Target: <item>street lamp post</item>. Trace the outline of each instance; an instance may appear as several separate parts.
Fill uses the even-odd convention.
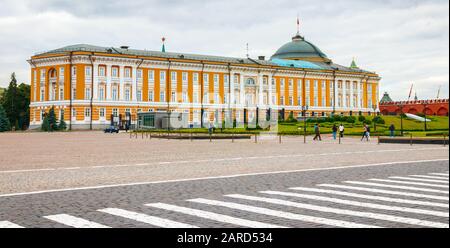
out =
[[[403,136],[403,105],[401,102],[399,105],[400,109],[400,113],[401,125],[401,136]]]
[[[423,108],[424,120],[425,118],[424,123],[424,130],[427,131],[427,120],[426,111],[427,103],[425,102],[423,103],[424,109]]]
[[[300,107],[302,108],[302,112],[304,125],[304,143],[306,143],[306,129],[307,131],[306,122],[306,111],[308,110],[309,106],[307,105],[305,106]]]
[[[375,120],[376,114],[376,105],[372,105],[372,107],[374,115],[373,124],[374,122],[374,131],[376,131],[376,118]]]

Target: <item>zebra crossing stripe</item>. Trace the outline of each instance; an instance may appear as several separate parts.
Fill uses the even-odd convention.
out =
[[[447,188],[448,190],[449,186],[447,185],[441,185],[425,183],[415,182],[401,181],[397,180],[381,179],[367,179],[371,181],[384,182],[392,183],[403,184],[411,185],[426,186],[430,187]]]
[[[447,196],[443,196],[429,195],[416,193],[399,191],[395,191],[387,190],[372,188],[359,187],[343,185],[329,184],[321,184],[317,186],[336,188],[353,190],[362,191],[368,192],[379,193],[394,195],[408,196],[420,198],[425,198],[429,199],[440,200],[449,201],[449,197]]]
[[[255,213],[259,214],[272,216],[280,218],[302,221],[306,222],[326,225],[331,226],[349,228],[378,228],[378,226],[362,224],[351,222],[332,219],[319,217],[310,216],[281,211],[241,204],[236,203],[213,200],[206,199],[200,198],[195,199],[186,200],[188,201],[210,205],[219,206],[234,209]]]
[[[431,175],[435,175],[449,177],[449,174],[447,173],[428,173]]]
[[[386,205],[354,201],[327,197],[296,193],[275,191],[261,191],[260,193],[268,194],[273,195],[287,196],[314,200],[330,202],[360,207],[365,208],[369,208],[385,210],[412,213],[420,214],[437,216],[442,217],[448,217],[450,213],[446,212],[429,210],[412,208],[395,206],[388,206]]]
[[[162,209],[181,213],[198,217],[212,220],[225,223],[233,224],[239,226],[254,228],[286,228],[278,225],[269,224],[261,222],[248,220],[244,219],[211,212],[195,209],[167,204],[161,203],[155,203],[153,204],[145,204],[146,206],[158,208]]]
[[[428,206],[437,207],[449,208],[449,204],[442,203],[428,202],[430,201],[409,200],[396,198],[380,196],[363,194],[353,193],[344,191],[330,190],[320,189],[314,188],[298,187],[294,187],[289,189],[309,192],[324,193],[338,195],[359,198],[374,200],[384,201],[388,202],[392,202],[408,204]]]
[[[447,180],[442,180],[430,179],[426,179],[410,177],[392,176],[394,177],[390,177],[388,178],[395,179],[407,180],[414,181],[425,182],[440,183],[445,184],[449,184],[449,181]]]
[[[350,181],[345,181],[345,183],[361,185],[372,186],[381,187],[392,188],[401,189],[418,191],[431,192],[436,193],[449,194],[449,192],[447,191],[433,189],[423,188],[414,187],[406,186],[395,185],[387,184],[383,184],[366,182]],[[448,201],[448,196],[447,199]]]
[[[449,224],[443,223],[434,222],[423,220],[417,219],[384,214],[375,213],[349,210],[327,207],[301,203],[283,200],[263,197],[250,196],[237,194],[233,194],[229,195],[224,195],[232,198],[241,199],[262,202],[298,208],[311,210],[316,211],[333,213],[337,214],[368,218],[388,221],[401,223],[413,225],[424,226],[438,228],[449,228]]]
[[[21,226],[8,221],[0,221],[0,228],[24,228]]]
[[[59,215],[54,215],[44,216],[44,218],[63,224],[69,226],[77,228],[108,228],[110,227],[94,222],[90,221],[77,217],[66,214],[57,214]]]
[[[156,226],[166,228],[197,228],[197,226],[182,223],[162,218],[148,215],[131,211],[115,208],[104,208],[106,209],[102,209],[98,210],[98,211],[109,214],[122,217],[125,218],[144,223]]]
[[[420,175],[410,175],[410,177],[426,178],[435,179],[445,180],[448,181],[449,179],[449,178],[437,176]]]

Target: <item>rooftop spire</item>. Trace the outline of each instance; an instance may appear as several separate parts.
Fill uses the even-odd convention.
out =
[[[303,38],[300,34],[300,21],[298,13],[297,16],[297,31],[296,35],[292,38],[293,41],[304,40],[304,36]]]
[[[166,52],[165,49],[165,42],[166,38],[164,37],[162,37],[162,52],[166,53],[164,52]]]
[[[352,62],[350,66],[350,68],[355,69],[359,69],[359,68],[356,63],[355,61],[355,57],[353,57]]]

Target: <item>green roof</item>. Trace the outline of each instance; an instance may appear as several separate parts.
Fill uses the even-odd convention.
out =
[[[301,36],[298,34],[293,37],[291,42],[287,43],[280,47],[272,57],[272,59],[279,58],[277,59],[296,58],[310,58],[317,57],[326,59],[327,57],[322,51],[313,44],[307,41]]]
[[[144,50],[97,46],[85,44],[77,44],[35,54],[37,56],[47,55],[71,52],[81,52],[79,51],[104,53],[115,54],[119,54],[135,56],[142,56],[177,59],[184,59],[204,61],[228,63],[247,64],[270,66],[279,66],[292,68],[289,62],[283,63],[279,61],[275,63],[269,60],[261,60],[249,58],[242,58],[193,54],[156,51]],[[358,72],[371,73],[371,72],[355,69],[332,63],[320,62],[315,62],[301,63],[302,61],[295,65],[304,64],[308,66],[296,66],[293,68],[309,69],[335,70],[349,72]],[[312,67],[310,63],[314,64],[316,65]]]
[[[390,102],[394,101],[392,100],[387,92],[385,92],[381,100],[380,99],[380,103],[386,102]]]

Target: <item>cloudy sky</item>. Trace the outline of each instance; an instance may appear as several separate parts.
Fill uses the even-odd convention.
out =
[[[264,55],[269,58],[280,46],[289,41],[296,31],[296,17],[298,12],[301,20],[301,33],[329,56],[336,64],[349,65],[353,56],[361,68],[379,73],[382,78],[380,92],[388,91],[393,99],[406,99],[412,82],[419,98],[436,98],[438,87],[442,86],[441,97],[448,97],[449,79],[449,0],[322,0],[318,1],[304,0],[159,0],[112,0],[108,1],[78,0],[0,0],[0,87],[7,86],[11,73],[16,72],[19,82],[29,83],[30,79],[29,66],[26,60],[35,53],[79,43],[106,46],[128,45],[135,49],[161,50],[161,37],[167,37],[167,51],[215,55],[244,57],[246,53],[246,43],[249,43],[250,56]]]

